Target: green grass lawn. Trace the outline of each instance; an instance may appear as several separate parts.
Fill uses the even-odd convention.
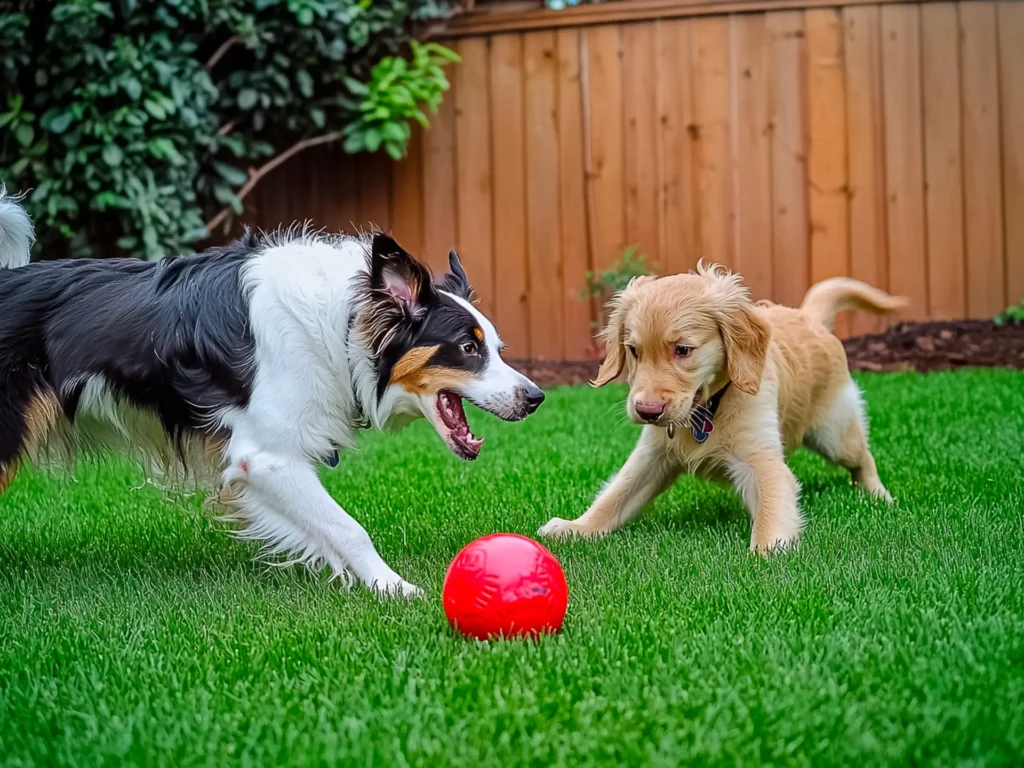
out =
[[[367,527],[388,563],[428,592],[425,601],[380,604],[364,589],[348,592],[302,569],[272,569],[253,561],[254,546],[232,540],[192,501],[167,500],[125,468],[82,469],[75,484],[26,472],[0,501],[0,765],[244,764],[476,765],[703,764],[1019,764],[1024,754],[1024,373],[968,370],[957,374],[864,376],[875,454],[883,480],[898,501],[892,508],[864,497],[850,487],[847,474],[804,452],[793,457],[809,525],[800,550],[767,561],[748,555],[749,521],[739,501],[727,491],[684,478],[632,526],[607,540],[553,545],[566,570],[572,594],[564,633],[538,642],[469,643],[450,634],[439,602],[443,574],[452,555],[471,538],[498,530],[531,534],[553,515],[575,517],[629,453],[639,429],[622,421],[623,389],[560,389],[530,422],[508,426],[478,412],[469,417],[488,442],[475,465],[457,462],[423,422],[396,437],[373,436],[324,476],[331,492]]]

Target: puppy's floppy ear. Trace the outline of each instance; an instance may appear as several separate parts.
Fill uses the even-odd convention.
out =
[[[635,289],[641,285],[657,278],[651,276],[633,277],[625,289],[616,294],[607,305],[609,320],[599,336],[605,342],[605,359],[591,385],[595,387],[601,387],[616,379],[621,373],[626,363],[625,342],[625,322],[626,316],[633,303]]]
[[[440,281],[440,289],[461,297],[468,301],[471,299],[472,290],[466,273],[463,268],[457,252],[451,248],[449,255],[449,273],[444,276]]]
[[[429,269],[403,249],[392,237],[378,233],[373,235],[371,246],[370,271],[370,287],[377,300],[390,305],[408,319],[418,319],[425,310],[425,303],[433,289]]]
[[[740,391],[754,396],[758,393],[766,361],[767,352],[770,340],[770,330],[766,323],[755,314],[752,306],[747,306],[731,313],[721,321],[721,330],[726,352],[726,366],[731,381]]]
[[[748,290],[743,284],[741,278],[719,265],[706,266],[698,264],[697,273],[708,281],[708,294],[717,314],[717,322],[725,346],[726,368],[730,379],[737,389],[747,394],[754,395],[758,393],[766,361],[771,334],[769,326],[757,315]]]

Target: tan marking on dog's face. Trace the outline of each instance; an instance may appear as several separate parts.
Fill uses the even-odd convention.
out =
[[[25,449],[27,453],[37,452],[46,442],[49,435],[57,426],[63,417],[62,409],[56,395],[51,391],[47,391],[38,394],[31,400],[24,414],[26,425]]]
[[[436,394],[442,390],[457,393],[464,390],[467,385],[475,378],[473,374],[461,370],[437,366],[429,366],[412,372],[406,376],[392,382],[401,386],[409,392],[418,395],[429,395]]]
[[[439,349],[439,344],[428,347],[415,347],[409,350],[392,368],[390,380],[392,384],[400,382],[424,367],[427,363]]]
[[[476,327],[473,329],[473,333],[478,342],[482,342],[485,337],[484,331],[480,327]]]

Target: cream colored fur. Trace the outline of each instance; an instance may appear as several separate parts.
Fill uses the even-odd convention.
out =
[[[640,424],[637,402],[666,406],[658,422],[645,425],[633,454],[583,515],[572,521],[555,518],[540,529],[541,536],[605,536],[621,527],[684,472],[732,485],[744,501],[752,517],[750,550],[762,553],[795,545],[803,528],[798,482],[784,460],[787,453],[803,445],[850,470],[853,480],[872,496],[892,501],[878,475],[868,444],[866,415],[859,390],[849,375],[844,347],[831,331],[836,312],[856,308],[882,314],[905,306],[906,301],[849,278],[833,278],[811,287],[800,310],[751,299],[739,276],[719,267],[698,266],[697,272],[660,278],[638,278],[612,301],[608,327],[603,331],[607,357],[594,383],[598,387],[626,373],[631,387],[626,412]],[[695,441],[688,426],[693,402],[704,402],[731,381],[716,415],[714,430],[705,443]],[[675,437],[667,435],[672,423]]]

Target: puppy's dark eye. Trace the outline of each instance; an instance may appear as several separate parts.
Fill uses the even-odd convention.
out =
[[[631,354],[634,359],[638,359],[638,353],[636,347],[631,345],[627,345],[627,347]]]
[[[675,345],[675,356],[678,358],[686,358],[690,356],[692,352],[692,347],[684,345]]]
[[[472,355],[477,353],[477,345],[473,342],[463,342],[460,346],[461,352],[466,355]]]

